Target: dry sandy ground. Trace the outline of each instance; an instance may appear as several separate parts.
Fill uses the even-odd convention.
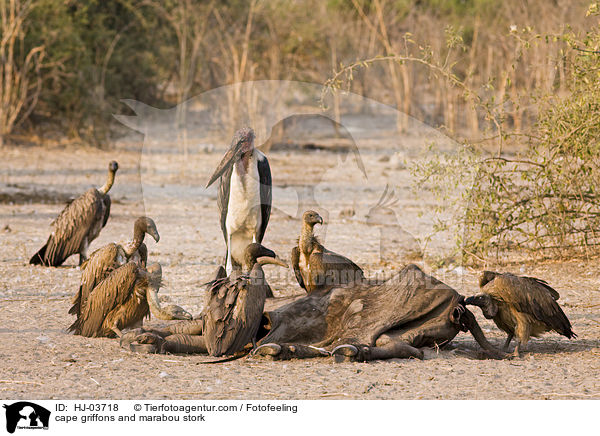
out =
[[[103,183],[108,160],[118,159],[120,167],[112,193],[113,205],[109,222],[91,248],[130,238],[134,218],[146,212],[156,220],[161,237],[160,243],[148,242],[151,261],[161,262],[166,286],[160,291],[164,299],[181,305],[196,315],[202,309],[203,283],[209,280],[223,253],[224,246],[217,219],[215,189],[202,189],[223,152],[221,147],[194,150],[184,161],[178,153],[152,153],[140,161],[140,139],[121,143],[113,150],[26,147],[3,149],[0,164],[0,194],[9,193],[17,202],[0,201],[0,396],[9,399],[293,399],[600,399],[600,264],[597,260],[511,265],[504,270],[544,278],[561,293],[561,303],[579,337],[572,341],[553,333],[531,341],[522,359],[500,361],[473,359],[477,344],[468,334],[460,333],[449,350],[427,350],[425,360],[399,360],[336,364],[329,358],[281,362],[247,359],[216,365],[197,365],[209,357],[174,355],[137,355],[119,347],[118,340],[84,338],[67,334],[65,328],[74,320],[67,312],[81,276],[74,256],[61,269],[30,266],[27,259],[46,241],[50,223],[63,207],[60,201]],[[321,203],[328,202],[326,246],[345,254],[374,274],[402,267],[401,243],[380,246],[380,235],[391,227],[369,225],[365,217],[369,207],[377,203],[386,183],[392,182],[400,201],[393,207],[402,226],[421,239],[428,234],[432,219],[418,213],[423,199],[412,196],[405,184],[410,174],[396,159],[388,160],[396,144],[385,150],[365,149],[362,156],[370,174],[368,187],[353,170],[343,176],[327,170],[340,163],[339,155],[328,152],[273,152],[269,155],[275,182],[274,210],[264,243],[287,260],[300,226],[294,189],[307,185],[313,174],[327,173],[314,196]],[[452,265],[439,269],[432,263],[419,263],[426,270],[467,296],[476,292],[478,271]],[[291,295],[301,292],[290,271],[282,272],[270,267],[268,273],[276,295]],[[484,332],[497,344],[505,337],[475,309]],[[144,196],[140,187],[140,167],[142,172]],[[424,208],[431,210],[433,199]],[[344,212],[354,209],[354,217]]]

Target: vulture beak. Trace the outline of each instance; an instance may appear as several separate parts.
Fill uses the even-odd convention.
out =
[[[256,260],[258,264],[262,265],[269,264],[277,265],[285,268],[289,268],[289,266],[283,261],[278,257],[262,256],[264,257],[261,257]]]
[[[318,219],[318,223],[322,225],[323,225],[323,220],[321,216],[319,216]]]
[[[217,168],[214,172],[206,186],[206,189],[215,182],[219,178],[220,178],[230,165],[232,165],[235,158],[238,154],[244,141],[239,141],[235,146],[230,148],[226,153],[219,164]]]
[[[150,233],[149,233],[155,241],[155,242],[159,242],[160,238],[160,236],[157,230],[155,229],[150,229]]]
[[[146,233],[150,235],[155,241],[155,242],[159,242],[160,238],[160,236],[154,223],[152,221],[148,227]]]

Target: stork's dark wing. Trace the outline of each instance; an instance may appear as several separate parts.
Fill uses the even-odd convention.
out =
[[[50,266],[59,266],[70,256],[79,252],[83,240],[93,227],[95,223],[102,219],[101,213],[103,208],[102,196],[96,189],[92,188],[66,206],[52,223],[53,231],[48,240],[43,255],[42,264]]]
[[[78,318],[80,335],[88,337],[94,337],[99,335],[103,323],[110,311],[122,304],[130,295],[134,290],[138,265],[133,262],[129,262],[115,270],[111,273],[95,287],[89,296],[83,309],[80,318]],[[77,332],[77,325],[73,330]]]
[[[291,254],[291,260],[296,278],[300,287],[306,290],[306,287],[304,283],[303,278],[299,264],[300,258],[300,251],[298,247],[293,247]]]
[[[263,239],[270,217],[272,202],[272,180],[269,162],[265,155],[261,152],[257,151],[258,158],[257,163],[260,184],[261,218],[261,225],[257,237],[257,242],[261,243]]]
[[[72,300],[73,305],[69,311],[70,314],[80,316],[82,309],[85,305],[88,298],[93,289],[114,270],[116,266],[121,266],[118,262],[118,248],[117,244],[111,243],[93,252],[89,259],[81,265],[82,274],[80,287],[78,292]],[[125,259],[121,260],[124,264]]]
[[[220,214],[220,220],[221,228],[226,245],[227,243],[227,237],[226,224],[227,210],[229,201],[230,191],[230,185],[231,177],[233,169],[233,165],[230,165],[221,176],[217,198],[217,204]]]
[[[482,291],[497,299],[513,306],[520,312],[529,314],[539,321],[544,323],[552,329],[561,334],[570,338],[575,336],[571,329],[571,325],[568,319],[556,301],[555,296],[559,294],[546,283],[539,280],[527,277],[520,277],[509,274],[501,274],[482,288]]]

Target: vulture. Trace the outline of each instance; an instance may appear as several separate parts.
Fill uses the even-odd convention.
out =
[[[313,232],[315,224],[323,224],[323,219],[317,212],[310,210],[304,213],[301,233],[298,242],[298,246],[292,249],[291,258],[296,278],[300,286],[309,293],[323,289],[363,280],[365,278],[362,269],[349,259],[343,256],[328,250],[319,242]]]
[[[204,313],[203,335],[206,340],[206,345],[209,355],[214,356],[231,355],[242,350],[250,341],[254,345],[262,316],[268,288],[262,266],[266,264],[274,264],[288,268],[285,263],[279,259],[273,251],[257,243],[250,243],[245,251],[242,273],[235,271],[227,277],[222,266],[218,271],[217,278],[207,284],[207,295],[208,299]]]
[[[465,304],[478,305],[487,319],[492,319],[499,328],[508,334],[503,350],[507,351],[513,337],[517,336],[517,344],[513,354],[518,358],[521,347],[525,346],[531,336],[535,337],[552,330],[570,339],[576,336],[567,317],[558,304],[559,293],[548,285],[544,280],[530,277],[522,277],[507,273],[500,273],[489,271],[484,271],[479,282],[482,293],[465,299]]]
[[[147,260],[147,248],[143,241],[146,233],[150,235],[157,243],[160,238],[156,225],[152,219],[147,217],[139,217],[134,224],[133,239],[126,243],[120,244],[114,243],[110,243],[99,249],[93,252],[89,259],[81,265],[82,275],[80,288],[72,301],[73,305],[68,312],[79,317],[89,295],[96,286],[113,271],[130,260],[138,264],[140,267],[145,268]]]
[[[109,337],[122,336],[121,330],[139,325],[150,312],[149,303],[158,301],[158,297],[150,295],[158,293],[161,283],[162,271],[159,264],[152,264],[146,270],[134,262],[128,262],[113,271],[93,289],[81,309],[81,314],[69,328],[73,333],[87,337]]]
[[[51,224],[53,230],[46,243],[30,260],[30,264],[49,266],[60,266],[71,255],[79,253],[79,266],[87,259],[87,252],[89,245],[99,234],[101,230],[106,224],[110,214],[111,200],[108,193],[114,183],[115,175],[118,169],[117,161],[111,161],[108,168],[108,177],[106,183],[99,189],[91,188],[82,195],[69,203]]]
[[[272,199],[272,181],[269,163],[265,155],[254,147],[255,135],[253,129],[247,127],[239,130],[235,134],[230,147],[207,184],[207,188],[220,178],[217,202],[220,214],[220,224],[226,245],[226,271],[228,275],[235,269],[239,271],[242,266],[246,247],[251,243],[262,243],[263,238],[270,218]]]

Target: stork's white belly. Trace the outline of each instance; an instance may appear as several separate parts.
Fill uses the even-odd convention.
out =
[[[249,164],[249,171],[241,177],[237,169],[237,163],[234,167],[231,178],[228,206],[225,225],[228,234],[232,235],[238,232],[242,232],[248,235],[250,239],[248,243],[252,242],[252,237],[257,234],[261,224],[261,212],[260,187],[258,171],[254,157],[252,157]]]

